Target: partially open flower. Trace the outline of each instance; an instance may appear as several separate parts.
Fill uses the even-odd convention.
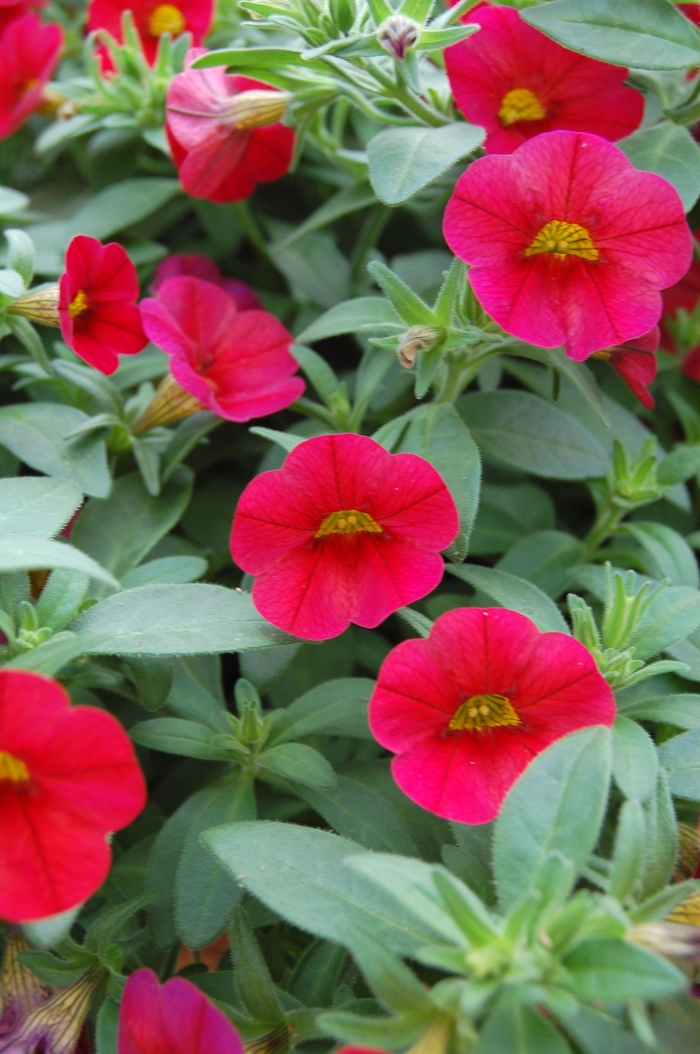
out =
[[[141,39],[147,60],[152,64],[155,60],[159,40],[162,34],[167,32],[176,37],[186,32],[191,33],[194,46],[200,45],[210,28],[213,17],[213,0],[123,0],[90,0],[87,13],[88,31],[106,30],[119,42],[123,44],[121,18],[124,11],[130,10]],[[112,66],[105,50],[102,54],[106,69]]]
[[[0,39],[0,141],[16,132],[32,113],[41,107],[45,86],[50,79],[57,64],[63,41],[63,32],[57,24],[44,25],[36,15],[26,14],[9,23],[5,28]]]
[[[291,162],[294,144],[294,131],[279,122],[290,98],[289,93],[278,91],[261,82],[244,77],[227,75],[224,66],[198,70],[191,69],[191,64],[206,50],[195,48],[188,51],[184,71],[174,77],[168,90],[166,109],[166,129],[182,186],[189,195],[217,202],[234,202],[250,197],[258,183],[277,180],[286,173]]]

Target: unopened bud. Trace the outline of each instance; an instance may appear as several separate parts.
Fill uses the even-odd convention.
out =
[[[409,49],[415,46],[420,36],[420,26],[412,19],[398,13],[387,18],[379,27],[377,31],[377,40],[396,60],[400,61],[404,60]]]
[[[697,963],[700,962],[700,927],[666,921],[644,923],[633,926],[627,933],[628,939],[667,958]]]
[[[410,369],[414,366],[418,352],[432,351],[445,336],[443,331],[435,327],[424,325],[412,326],[400,339],[397,351],[400,364],[406,369]]]
[[[22,316],[33,322],[44,325],[56,327],[60,326],[59,305],[59,288],[57,284],[52,286],[29,291],[12,302],[7,309],[8,313]]]
[[[131,434],[137,436],[156,427],[171,424],[204,409],[204,405],[196,398],[182,388],[171,374],[167,374],[162,380],[151,401],[142,414],[130,425]]]
[[[232,98],[227,113],[232,124],[238,130],[248,130],[275,123],[281,119],[292,96],[290,92],[260,89],[251,89],[242,92]]]

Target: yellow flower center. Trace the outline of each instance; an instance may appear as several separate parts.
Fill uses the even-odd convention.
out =
[[[315,535],[316,538],[324,537],[333,534],[350,534],[359,532],[382,533],[383,529],[369,514],[355,510],[336,511],[325,518]]]
[[[471,697],[462,703],[449,723],[448,728],[452,731],[472,730],[480,731],[488,727],[497,727],[516,726],[522,723],[520,718],[507,697],[497,694],[484,694]]]
[[[5,751],[0,751],[0,783],[4,781],[9,781],[13,783],[26,783],[30,781],[29,772],[24,762]]]
[[[148,33],[154,37],[160,37],[163,33],[168,32],[174,37],[182,33],[187,25],[181,10],[172,4],[166,3],[157,6],[152,12],[148,20]]]
[[[86,311],[89,305],[88,298],[86,294],[83,290],[79,290],[73,300],[69,305],[68,310],[69,315],[74,318]]]
[[[547,115],[546,111],[537,97],[529,88],[516,88],[508,92],[504,97],[498,115],[503,125],[507,127],[520,121],[535,121],[544,119]]]
[[[599,257],[599,253],[587,229],[575,223],[571,223],[561,220],[551,220],[542,227],[529,247],[525,249],[525,257],[545,253],[554,255],[561,259],[569,255],[574,255],[590,261],[596,261]]]

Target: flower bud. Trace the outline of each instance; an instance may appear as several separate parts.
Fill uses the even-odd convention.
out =
[[[227,116],[233,126],[238,130],[248,130],[276,123],[281,119],[292,96],[291,92],[259,89],[251,89],[242,92],[232,98],[227,109]]]
[[[387,18],[380,26],[377,31],[377,39],[381,46],[391,54],[398,61],[404,60],[409,49],[415,46],[420,36],[420,26],[412,19],[398,13]]]
[[[412,327],[400,337],[397,352],[400,364],[406,369],[410,369],[414,366],[418,352],[427,352],[432,350],[443,340],[445,335],[443,331],[435,327],[424,325],[417,325]]]
[[[182,388],[169,372],[162,380],[151,401],[142,414],[131,424],[130,428],[132,435],[137,436],[156,427],[171,424],[204,409],[204,405],[196,398]]]
[[[7,308],[8,313],[22,316],[33,322],[48,326],[60,327],[59,304],[59,285],[53,285],[48,287],[31,290],[14,300]]]

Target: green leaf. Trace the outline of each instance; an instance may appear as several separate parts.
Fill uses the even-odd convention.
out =
[[[700,591],[691,587],[673,586],[665,589],[655,597],[631,640],[635,658],[646,660],[682,640],[697,629],[700,624]]]
[[[618,701],[618,710],[626,716],[638,720],[657,722],[674,725],[679,728],[690,729],[700,727],[700,695],[694,694],[678,694],[643,700],[626,705],[622,705]]]
[[[645,844],[646,828],[643,808],[637,800],[628,800],[622,803],[618,816],[610,878],[610,895],[622,902],[630,895],[644,866],[645,858]]]
[[[77,409],[56,403],[18,403],[0,407],[0,443],[26,464],[45,475],[70,480],[84,493],[98,497],[106,497],[110,490],[111,480],[107,464],[104,440],[95,433],[72,441],[65,438],[89,420],[88,416]]]
[[[648,69],[685,69],[700,63],[700,34],[691,23],[666,0],[557,0],[524,10],[521,17],[566,47],[591,57],[623,66]]]
[[[270,248],[273,254],[287,248],[299,239],[310,233],[321,229],[344,216],[366,208],[376,203],[376,198],[372,189],[365,183],[359,183],[353,186],[341,189],[314,212],[302,223],[280,241]]]
[[[396,274],[379,261],[373,261],[368,266],[368,270],[371,276],[388,298],[397,314],[408,326],[419,325],[437,325],[434,313]]]
[[[165,717],[146,721],[133,725],[130,730],[131,738],[137,743],[150,749],[181,756],[211,760],[226,760],[231,758],[231,751],[212,745],[213,731],[196,722],[175,718]]]
[[[570,633],[569,627],[554,602],[535,586],[502,570],[472,565],[449,566],[445,569],[458,578],[491,597],[500,606],[517,611],[529,618],[544,632],[557,632]]]
[[[655,792],[658,772],[658,759],[655,746],[647,732],[634,721],[625,716],[618,716],[612,728],[613,760],[613,775],[615,782],[626,798],[643,802]]]
[[[700,800],[700,729],[694,729],[667,740],[658,748],[659,760],[668,775],[670,787],[674,795],[694,800]]]
[[[168,701],[168,708],[180,716],[197,721],[220,733],[230,733],[230,727],[226,715],[226,710],[221,689],[220,658],[215,655],[178,656],[173,662],[173,679]]]
[[[218,652],[243,651],[294,641],[287,634],[273,627],[258,614],[248,594],[216,585],[186,584],[182,585],[152,585],[126,591],[107,598],[80,615],[71,628],[80,635],[105,633],[108,640],[87,650],[92,654],[145,655],[185,655]]]
[[[87,594],[90,580],[89,575],[69,571],[55,570],[49,577],[42,591],[36,606],[37,614],[40,626],[50,628],[54,634],[61,629],[78,611]]]
[[[623,530],[637,540],[650,559],[649,571],[655,578],[668,578],[673,585],[691,586],[697,589],[700,585],[700,576],[695,555],[686,541],[679,533],[663,523],[634,521],[625,523]]]
[[[379,296],[369,296],[346,301],[331,308],[300,333],[296,339],[300,344],[307,344],[333,336],[349,333],[359,333],[383,331],[401,333],[406,328],[389,301]]]
[[[401,204],[436,179],[459,160],[469,155],[485,140],[485,130],[478,126],[457,122],[438,128],[412,127],[393,128],[379,133],[368,144],[370,182],[379,199],[389,206]]]
[[[202,833],[222,824],[234,824],[255,819],[256,809],[252,777],[242,773],[238,778],[221,786],[211,789],[206,800],[202,800],[202,807],[192,819],[182,846],[175,879],[175,923],[178,934],[185,944],[192,948],[201,948],[210,943],[223,931],[231,911],[242,895],[242,889],[202,844]]]
[[[584,1054],[635,1054],[649,1054],[649,1047],[643,1044],[630,1032],[622,1026],[617,1018],[585,1005],[577,1003],[572,1013],[558,1014],[567,1031],[581,1048]]]
[[[295,925],[318,936],[341,943],[348,926],[361,926],[399,954],[409,954],[435,939],[432,929],[408,912],[389,895],[345,866],[345,858],[361,849],[356,843],[319,830],[274,822],[261,822],[253,824],[241,824],[209,832],[204,841],[238,881],[270,908]]]
[[[576,875],[584,865],[597,840],[607,801],[611,766],[611,738],[606,728],[593,727],[565,736],[536,757],[510,791],[495,825],[494,866],[499,898],[505,908],[509,907],[531,886],[548,854],[555,850],[573,862]],[[585,799],[586,809],[580,808]]]
[[[127,572],[122,578],[122,588],[129,589],[154,584],[184,584],[192,582],[204,576],[208,569],[208,563],[204,558],[196,556],[174,556],[160,558],[141,565]]]
[[[637,169],[656,173],[668,181],[678,191],[686,212],[690,211],[700,195],[700,148],[688,129],[668,121],[649,128],[642,129],[616,143]]]
[[[646,864],[643,877],[643,895],[648,896],[663,890],[671,879],[678,855],[678,830],[669,777],[662,767],[658,772],[656,794],[644,803],[646,827]]]
[[[689,479],[700,471],[700,443],[678,443],[668,455],[660,461],[657,471],[657,477],[660,483],[667,485],[674,485]]]
[[[536,531],[548,531],[555,527],[555,513],[553,503],[547,492],[532,483],[505,485],[482,483],[481,498],[470,541],[470,552],[474,555],[498,554],[506,551],[516,542]]]
[[[431,1012],[434,1008],[425,989],[412,972],[400,959],[368,933],[354,927],[347,932],[346,941],[369,986],[376,996],[388,1009],[398,1013],[408,1013],[420,1008]]]
[[[300,344],[296,343],[292,346],[291,352],[318,395],[326,405],[332,406],[338,398],[345,398],[344,389],[334,371],[322,357],[311,349]]]
[[[518,541],[497,564],[498,569],[525,579],[552,597],[559,597],[569,583],[567,571],[580,563],[583,557],[584,547],[581,541],[572,535],[561,531],[549,530],[534,533]]]
[[[609,1004],[621,1003],[633,999],[656,999],[673,994],[686,988],[686,981],[682,972],[665,960],[627,941],[611,938],[585,940],[564,956],[562,963],[571,975],[570,985],[575,994],[585,1001],[599,1001]]]
[[[5,229],[4,236],[8,244],[8,250],[6,260],[6,267],[19,273],[25,286],[29,286],[33,277],[34,246],[32,240],[25,231],[18,229]]]
[[[135,686],[139,701],[148,711],[158,711],[165,705],[172,686],[174,669],[174,664],[170,658],[146,657],[134,657],[124,662],[124,666]]]
[[[78,638],[75,634],[68,632],[60,632],[39,646],[20,654],[8,662],[9,667],[30,670],[51,677],[56,676],[63,666],[79,657],[84,655],[89,645],[98,645],[103,638],[99,635]]]
[[[121,587],[112,575],[87,555],[67,543],[36,537],[15,537],[7,535],[0,538],[0,573],[58,568],[80,572],[117,589]]]
[[[274,727],[268,742],[274,744],[295,740],[319,733],[349,736],[372,740],[367,721],[368,702],[374,688],[374,681],[364,678],[352,678],[348,677],[329,681],[317,686],[298,698],[283,712]]]
[[[332,767],[322,754],[306,744],[296,743],[284,743],[266,750],[260,756],[259,761],[260,769],[272,772],[309,787],[320,788],[329,788],[335,785],[336,777]]]
[[[300,51],[291,48],[269,47],[250,47],[248,48],[227,48],[209,51],[198,57],[192,65],[192,68],[199,69],[224,65],[237,69],[244,68],[248,66],[266,66],[275,67],[291,65],[304,65],[305,63]]]
[[[275,443],[287,452],[290,452],[298,446],[306,437],[294,435],[290,433],[283,432],[263,427],[255,426],[250,428],[250,432],[263,438]]]
[[[112,997],[107,997],[100,1008],[97,1018],[95,1029],[96,1054],[118,1054],[118,1035],[119,1005]]]
[[[274,1026],[284,1021],[284,1014],[264,957],[260,950],[245,909],[238,905],[234,910],[229,931],[231,954],[235,970],[237,988],[243,1005],[254,1021]]]
[[[348,298],[351,268],[348,260],[339,250],[331,233],[318,231],[307,235],[288,247],[277,251],[274,256],[274,262],[285,277],[295,298],[301,302],[316,304],[324,308],[330,308]]]
[[[570,1054],[571,1049],[559,1031],[533,1007],[526,1006],[501,1006],[491,1013],[480,1033],[474,1054],[555,1054]]]
[[[478,449],[470,433],[452,405],[441,404],[431,407],[426,424],[426,457],[444,479],[458,509],[460,526],[458,536],[447,551],[449,557],[460,561],[465,559],[469,546],[469,540],[478,508],[481,477],[481,461]]]
[[[570,415],[541,398],[528,392],[509,391],[471,393],[458,399],[457,408],[469,427],[476,442],[484,456],[543,477],[563,479],[583,479],[603,477],[608,470],[608,459],[604,449],[591,432]]]
[[[90,500],[83,510],[72,535],[74,543],[97,560],[118,578],[135,568],[159,540],[178,523],[189,502],[192,490],[192,472],[188,469],[180,469],[168,482],[156,498],[147,492],[139,473],[131,473],[116,480],[109,498],[104,501]]]
[[[376,791],[355,780],[340,775],[331,790],[322,790],[299,787],[297,792],[337,833],[369,849],[418,856],[419,850],[406,823],[394,807]]]
[[[28,537],[50,538],[62,529],[82,503],[83,495],[72,481],[37,477],[17,477],[0,480],[0,538],[10,535]]]
[[[24,210],[29,204],[30,198],[23,193],[11,188],[0,186],[0,217],[5,217]]]

